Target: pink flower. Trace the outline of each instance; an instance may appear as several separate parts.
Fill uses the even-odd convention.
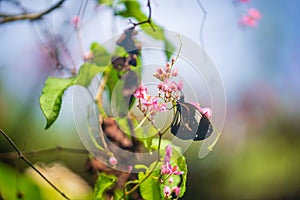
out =
[[[175,194],[177,197],[180,193],[180,188],[177,186],[176,186],[172,188],[172,191],[176,193]]]
[[[155,103],[151,105],[149,110],[152,112],[151,115],[154,115],[158,112],[163,112],[167,110],[166,104],[164,103],[159,103],[156,101],[157,102],[153,102]]]
[[[167,110],[167,107],[165,103],[159,103],[157,107],[157,111],[162,112],[163,112]]]
[[[261,19],[261,15],[260,11],[256,10],[258,9],[252,8],[248,10],[248,15],[252,18],[256,20],[257,20]]]
[[[207,107],[203,107],[205,108],[200,108],[200,112],[204,114],[207,118],[211,118],[212,114],[212,110],[209,108]]]
[[[166,147],[166,156],[168,156],[170,158],[172,154],[172,147],[169,143]]]
[[[178,75],[178,69],[177,68],[172,71],[172,76],[175,77]]]
[[[191,104],[195,106],[200,112],[206,116],[206,117],[211,118],[212,114],[212,110],[210,108],[206,107],[202,108],[199,103],[191,102]]]
[[[144,96],[144,98],[141,98],[141,103],[146,106],[150,106],[148,107],[152,106],[155,107],[153,106],[157,105],[158,101],[158,97],[151,97],[151,96],[147,94],[147,95]]]
[[[157,74],[159,75],[163,75],[164,72],[163,71],[161,68],[158,68],[156,71]]]
[[[164,196],[168,198],[171,194],[171,188],[169,186],[165,186],[164,189]]]
[[[161,169],[161,173],[162,175],[167,174],[171,174],[172,172],[172,167],[168,161],[166,164],[162,165]]]
[[[117,159],[113,156],[112,155],[109,159],[109,163],[114,166],[115,165],[118,163]]]
[[[260,20],[262,16],[261,15],[260,11],[256,10],[258,9],[252,8],[250,9],[249,9],[247,13],[240,19],[239,24],[243,26],[246,26],[253,27],[257,26],[258,20]]]
[[[181,175],[185,172],[179,171],[178,172],[178,167],[177,165],[173,166],[171,166],[171,165],[169,162],[167,163],[163,165],[162,165],[161,169],[161,173],[162,175],[166,174],[170,175],[172,174],[177,175]]]
[[[166,147],[166,153],[164,159],[164,163],[169,163],[170,161],[170,159],[172,155],[172,147],[169,143]]]
[[[257,24],[256,20],[255,20],[249,16],[248,15],[244,15],[240,21],[240,23],[239,21],[240,25],[245,26],[253,27],[257,26]]]
[[[169,183],[173,183],[174,179],[173,181],[173,177],[170,177],[168,181]]]
[[[177,84],[177,88],[180,92],[182,90],[183,86],[183,81],[182,80],[178,82]]]
[[[139,99],[144,99],[149,96],[148,93],[148,91],[146,87],[145,87],[141,84],[139,88],[137,88],[134,94],[135,97]]]
[[[172,167],[172,174],[177,175],[181,175],[185,172],[181,171],[178,171],[178,166],[176,165]]]
[[[79,16],[75,16],[71,19],[71,23],[76,26],[78,26],[80,20]]]
[[[183,81],[179,81],[177,84],[175,81],[169,81],[167,78],[163,83],[159,83],[157,87],[159,88],[157,89],[164,91],[162,92],[168,93],[177,92],[178,90],[182,90],[183,86]]]
[[[168,75],[171,71],[171,64],[170,63],[166,63],[165,71]]]

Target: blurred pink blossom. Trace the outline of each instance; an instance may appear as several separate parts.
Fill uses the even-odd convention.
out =
[[[112,155],[109,159],[109,163],[114,166],[115,165],[118,163],[117,159],[113,156]]]
[[[169,143],[166,147],[166,153],[164,158],[164,162],[165,164],[170,162],[170,160],[172,153],[172,147]]]
[[[164,195],[167,199],[171,194],[171,188],[169,186],[165,186],[164,189]]]
[[[180,188],[177,186],[176,186],[172,188],[172,191],[174,191],[176,196],[178,196],[180,193]]]
[[[260,20],[262,16],[260,12],[259,10],[258,12],[258,10],[254,8],[250,8],[246,14],[242,16],[243,17],[239,20],[239,24],[242,26],[256,27],[258,23],[258,20]]]
[[[75,16],[71,19],[71,23],[76,26],[78,26],[80,20],[79,16]]]

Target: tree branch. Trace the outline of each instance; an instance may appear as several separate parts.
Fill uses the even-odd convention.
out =
[[[36,172],[46,181],[49,185],[59,193],[66,199],[70,200],[70,198],[69,198],[60,190],[48,179],[29,161],[22,153],[13,141],[4,131],[0,129],[1,134],[5,137],[6,140],[8,141],[18,154],[18,157],[21,159]]]
[[[65,0],[61,0],[49,8],[43,11],[35,13],[29,13],[17,15],[10,15],[2,13],[0,13],[0,24],[4,24],[5,23],[14,21],[29,20],[35,20],[39,19],[45,15],[46,15],[58,8],[63,4]]]
[[[137,26],[141,25],[142,24],[148,23],[151,27],[153,30],[154,32],[155,30],[151,22],[152,15],[152,11],[151,7],[150,0],[147,1],[147,6],[149,10],[149,14],[147,20],[141,22],[135,23],[134,23],[130,21],[130,22],[133,26],[132,29],[133,29]]]

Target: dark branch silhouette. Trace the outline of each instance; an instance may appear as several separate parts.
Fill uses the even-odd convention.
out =
[[[70,200],[70,198],[69,198],[60,190],[48,179],[28,160],[19,149],[12,139],[2,130],[0,129],[1,134],[5,137],[5,138],[11,145],[17,153],[18,154],[17,157],[21,159],[36,172],[54,189],[58,192],[66,199]]]
[[[12,15],[3,13],[0,13],[0,24],[3,24],[9,22],[25,20],[37,20],[50,13],[58,8],[63,4],[65,0],[61,0],[49,8],[43,11],[35,13],[28,13],[16,15]]]
[[[142,24],[148,23],[151,27],[153,30],[154,32],[155,30],[152,24],[151,20],[152,16],[152,12],[150,0],[147,1],[147,6],[149,10],[149,14],[147,20],[141,22],[135,23],[130,20],[130,22],[133,26],[132,29],[133,29],[137,26],[141,25]]]

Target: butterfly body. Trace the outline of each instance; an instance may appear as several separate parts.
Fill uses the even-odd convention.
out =
[[[200,112],[200,110],[195,106],[191,104],[186,102],[185,103],[183,99],[181,99],[176,102],[176,112],[173,120],[171,124],[171,133],[177,137],[184,140],[192,140],[196,141],[203,140],[210,136],[213,131],[212,125],[211,124],[207,116]]]

